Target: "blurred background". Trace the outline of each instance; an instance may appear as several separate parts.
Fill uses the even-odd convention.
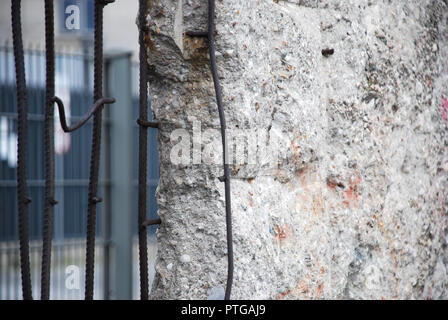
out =
[[[135,23],[138,7],[138,0],[117,0],[104,8],[104,96],[116,98],[117,102],[104,108],[99,193],[104,202],[99,203],[96,229],[97,237],[95,255],[95,299],[139,299],[139,286],[137,228],[138,128],[136,121],[138,114],[138,31]],[[84,299],[85,244],[87,209],[87,197],[91,146],[92,120],[72,134],[64,133],[55,117],[55,187],[56,198],[51,277],[51,299]],[[16,169],[17,163],[17,110],[10,10],[10,1],[2,0],[0,4],[0,300],[21,299],[21,289],[17,215]],[[22,16],[28,103],[27,173],[29,194],[32,200],[29,206],[31,268],[34,299],[40,298],[41,253],[44,207],[44,101],[45,97],[44,0],[22,0]],[[90,107],[93,101],[93,18],[94,0],[55,0],[56,95],[62,99],[72,122],[76,122]],[[158,218],[155,194],[158,178],[158,149],[155,130],[149,130],[148,159],[148,219]],[[154,237],[156,226],[148,228],[150,284],[152,281],[156,249]],[[68,287],[66,282],[73,269],[79,270],[79,283]]]

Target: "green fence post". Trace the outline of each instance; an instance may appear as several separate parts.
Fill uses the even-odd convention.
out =
[[[108,107],[110,118],[108,133],[109,164],[110,188],[108,194],[109,212],[106,212],[106,244],[111,244],[106,246],[106,287],[106,298],[119,299],[132,299],[132,244],[132,222],[133,217],[132,210],[132,184],[133,126],[135,122],[133,118],[131,78],[131,52],[123,52],[107,55],[106,62],[106,94],[115,98],[116,102]],[[110,252],[107,248],[113,248]],[[108,280],[111,285],[107,286]]]

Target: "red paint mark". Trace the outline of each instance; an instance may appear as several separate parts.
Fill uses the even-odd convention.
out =
[[[292,234],[291,229],[288,225],[284,224],[286,225],[280,226],[276,225],[275,227],[276,235],[281,241],[283,241],[290,237]]]
[[[285,297],[291,293],[291,291],[292,290],[288,289],[287,290],[278,294],[274,299],[276,300],[280,300],[285,299]]]
[[[321,282],[317,288],[317,299],[321,299],[320,298],[322,294],[323,289],[323,285]]]

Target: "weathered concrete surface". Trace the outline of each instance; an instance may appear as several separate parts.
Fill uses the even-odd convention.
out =
[[[448,94],[448,9],[446,1],[414,0],[369,1],[365,0],[279,0],[217,0],[216,17],[218,62],[229,128],[282,133],[284,148],[275,167],[263,162],[234,164],[232,175],[232,208],[234,224],[235,276],[232,297],[236,299],[341,299],[345,298],[402,299],[448,298],[447,268],[448,138],[447,134]],[[154,115],[162,123],[159,131],[160,179],[158,193],[159,213],[163,222],[158,231],[158,257],[151,297],[158,299],[203,299],[220,296],[227,273],[223,185],[216,178],[222,174],[221,166],[210,164],[205,154],[198,162],[198,147],[184,158],[184,163],[172,162],[173,150],[177,156],[179,139],[171,139],[174,129],[185,128],[192,134],[193,117],[200,121],[206,154],[210,150],[206,142],[218,138],[214,151],[220,151],[219,136],[204,137],[206,129],[220,128],[205,41],[183,35],[186,30],[205,30],[207,23],[207,0],[150,0],[148,48],[151,71],[150,90]],[[334,55],[325,58],[320,51],[326,47],[335,49]]]

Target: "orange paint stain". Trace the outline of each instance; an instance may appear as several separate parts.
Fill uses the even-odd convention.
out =
[[[319,299],[320,299],[321,295],[322,295],[323,287],[323,283],[320,283],[317,288],[316,293],[316,298]]]
[[[282,242],[292,236],[292,232],[291,227],[285,224],[286,225],[280,226],[276,225],[275,227],[276,237],[278,237]]]

